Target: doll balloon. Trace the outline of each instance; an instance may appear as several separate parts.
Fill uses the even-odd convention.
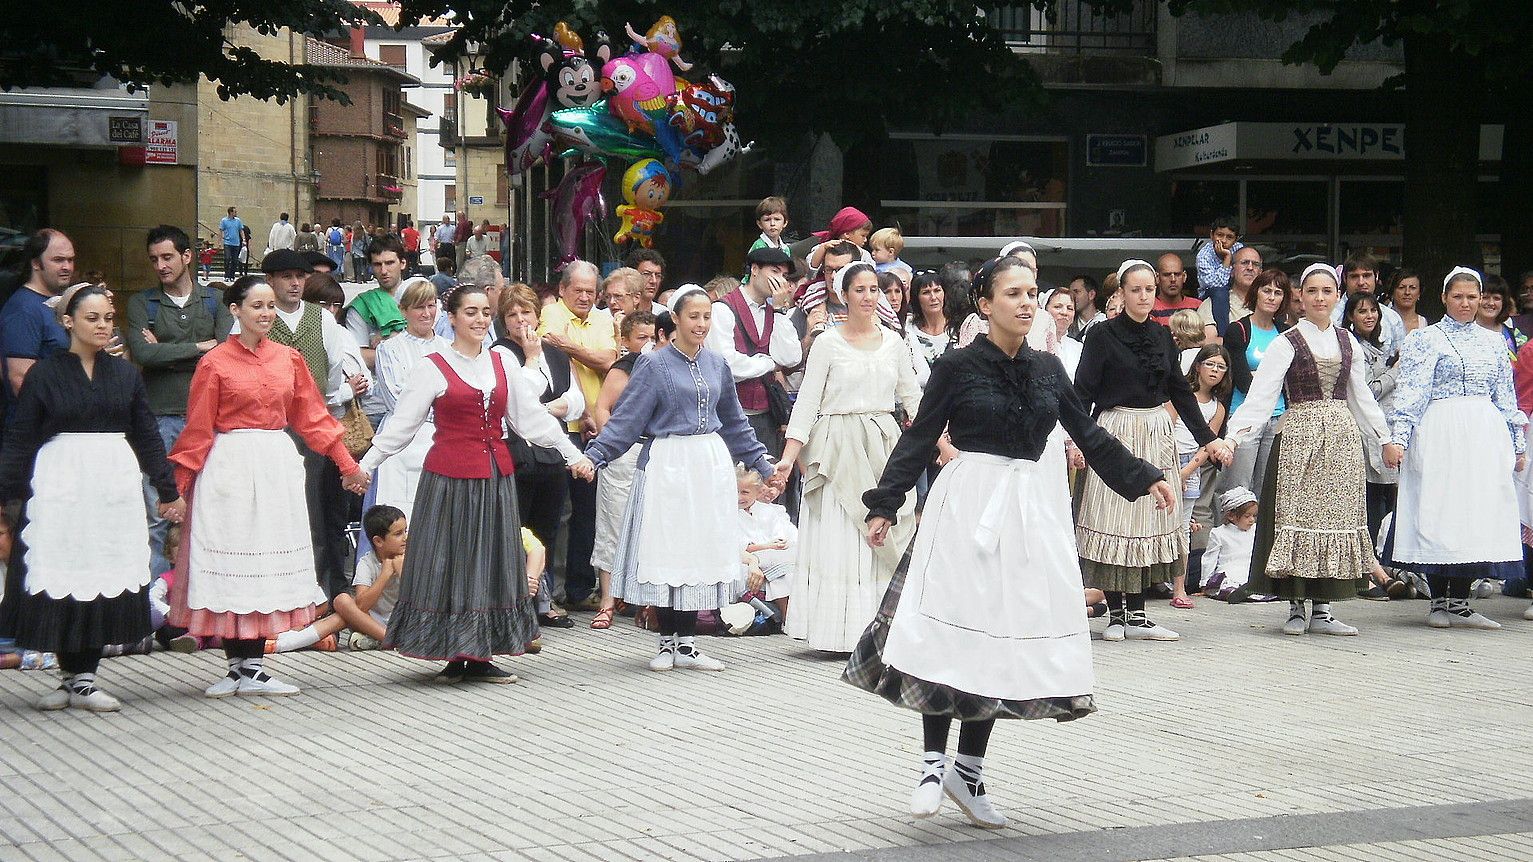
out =
[[[679,71],[686,72],[692,68],[692,64],[684,61],[678,56],[683,44],[674,18],[662,15],[645,35],[641,36],[630,24],[625,24],[626,32],[635,44],[644,46],[651,52],[666,58],[673,63]]]
[[[627,204],[617,207],[616,211],[622,221],[619,231],[614,235],[614,243],[633,241],[646,248],[653,247],[653,233],[665,217],[658,211],[668,202],[672,187],[671,177],[662,164],[656,159],[645,159],[630,166],[623,176],[622,190]]]
[[[587,224],[594,221],[599,223],[604,216],[606,208],[601,193],[601,186],[607,171],[606,166],[598,162],[585,162],[574,167],[565,174],[555,189],[543,193],[542,197],[552,199],[553,229],[561,256],[555,270],[560,270],[580,257],[581,245]]]

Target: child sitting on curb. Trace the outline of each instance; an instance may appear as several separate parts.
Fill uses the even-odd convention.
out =
[[[310,647],[346,628],[352,629],[348,647],[354,650],[378,649],[385,636],[390,615],[399,595],[399,580],[407,544],[407,526],[405,514],[394,506],[378,505],[369,509],[363,516],[363,530],[373,549],[358,561],[351,590],[337,594],[331,602],[334,612],[301,629],[282,633],[273,641],[267,641],[267,652],[286,652]]]

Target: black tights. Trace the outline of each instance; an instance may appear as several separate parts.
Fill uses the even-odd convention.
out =
[[[698,611],[683,611],[657,606],[656,611],[660,634],[681,637],[691,637],[696,635],[698,615]]]
[[[1105,596],[1110,612],[1122,612],[1126,604],[1127,611],[1145,611],[1145,597],[1143,592],[1133,593],[1106,591]]]
[[[990,735],[995,723],[994,719],[961,722],[957,753],[967,756],[981,757],[985,755]],[[952,720],[951,716],[923,714],[923,730],[924,750],[930,752],[945,752]]]
[[[1462,599],[1467,600],[1470,596],[1472,578],[1453,577],[1442,575],[1428,575],[1427,579],[1432,598]]]
[[[228,659],[246,659],[261,658],[264,654],[264,639],[236,639],[224,638],[222,642],[223,649]]]
[[[71,675],[82,673],[96,673],[101,656],[101,649],[97,648],[76,652],[62,652],[57,654],[59,667],[64,674]]]

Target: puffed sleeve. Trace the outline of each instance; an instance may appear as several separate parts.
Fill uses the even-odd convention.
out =
[[[358,471],[358,465],[344,446],[344,427],[329,413],[325,398],[319,391],[302,356],[295,350],[290,349],[284,352],[292,367],[293,381],[293,398],[288,408],[288,423],[311,450],[327,455],[338,467],[343,476],[350,475]]]
[[[178,489],[183,496],[189,491],[196,475],[201,471],[216,435],[215,425],[222,393],[222,376],[217,370],[216,351],[229,349],[221,346],[205,355],[196,368],[189,389],[185,427],[177,439],[169,458],[174,466]],[[311,378],[309,385],[314,386]]]
[[[891,344],[891,360],[896,370],[896,395],[899,404],[903,406],[907,414],[912,417],[917,414],[922,395],[922,389],[917,381],[913,364],[909,360],[909,349],[903,338],[893,333],[888,333],[884,336]]]
[[[41,396],[40,376],[34,368],[25,379],[15,402],[11,406],[12,427],[6,431],[4,446],[0,448],[0,498],[6,501],[28,496],[36,454],[44,441],[42,428],[45,410]]]
[[[1513,373],[1507,352],[1498,345],[1496,351],[1497,373],[1491,384],[1491,399],[1505,420],[1512,438],[1515,454],[1525,453],[1525,427],[1528,420],[1526,415],[1519,409],[1513,379]]]
[[[810,351],[801,385],[786,430],[786,438],[806,442],[819,413],[830,370],[838,352],[832,340],[836,337],[828,331],[819,337],[814,349]]]
[[[1136,456],[1094,421],[1072,387],[1066,385],[1060,387],[1058,406],[1060,424],[1082,454],[1090,468],[1116,493],[1128,500],[1134,500],[1144,495],[1154,483],[1165,479],[1164,472]],[[1050,356],[1046,359],[1057,366],[1057,379],[1062,381],[1067,379],[1056,357]]]
[[[1079,403],[1090,411],[1094,404],[1102,383],[1108,348],[1104,340],[1110,337],[1107,333],[1107,328],[1103,326],[1095,326],[1086,332],[1074,380],[1074,392]]]
[[[427,357],[423,357],[408,375],[388,419],[374,436],[372,445],[361,461],[361,468],[370,474],[389,458],[397,454],[409,445],[429,417],[435,400],[446,392],[446,380],[435,364]]]
[[[740,403],[732,375],[727,365],[720,362],[721,372],[717,375],[714,383],[720,394],[716,408],[721,425],[719,433],[732,455],[737,461],[751,466],[765,478],[771,478],[774,466],[765,447],[758,439]]]
[[[658,369],[658,362],[652,353],[639,357],[630,380],[614,406],[611,415],[597,436],[587,444],[585,453],[598,468],[626,453],[647,431],[656,412],[660,409],[662,392],[666,385],[664,372]]]
[[[132,392],[129,408],[130,429],[126,436],[135,453],[141,472],[150,478],[163,504],[175,501],[179,495],[174,473],[165,453],[163,441],[158,431],[157,423],[149,406],[145,382],[138,370],[126,364],[125,375],[131,380]]]
[[[1369,369],[1364,349],[1354,336],[1349,333],[1345,336],[1352,341],[1352,361],[1350,365],[1347,403],[1364,439],[1376,446],[1390,436],[1387,421],[1368,383]]]
[[[1439,356],[1433,330],[1429,327],[1410,332],[1401,348],[1400,371],[1395,390],[1392,410],[1388,419],[1391,432],[1389,442],[1408,448],[1415,430],[1431,401],[1434,375]]]
[[[1238,446],[1260,433],[1271,418],[1294,356],[1292,342],[1286,337],[1281,336],[1274,339],[1269,345],[1258,368],[1252,376],[1250,386],[1245,399],[1226,424],[1228,438]]]
[[[955,384],[956,368],[964,360],[961,351],[949,351],[935,362],[912,424],[904,430],[890,455],[876,488],[866,491],[861,500],[869,511],[868,518],[881,517],[894,523],[908,493],[934,456],[937,440],[947,426],[956,397]]]
[[[499,364],[507,380],[506,418],[515,434],[534,446],[557,449],[569,465],[583,457],[581,451],[571,443],[562,426],[542,405],[535,390],[513,358],[511,362],[512,367],[508,370],[502,351],[491,349],[491,360]]]

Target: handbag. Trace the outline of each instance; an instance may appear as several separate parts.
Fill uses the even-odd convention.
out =
[[[773,424],[779,427],[786,426],[789,422],[791,416],[793,404],[790,395],[774,374],[762,380],[766,392],[768,403],[768,414]]]
[[[374,436],[374,430],[369,419],[362,411],[357,399],[353,397],[340,420],[343,427],[343,444],[353,458],[361,458],[371,446]]]

